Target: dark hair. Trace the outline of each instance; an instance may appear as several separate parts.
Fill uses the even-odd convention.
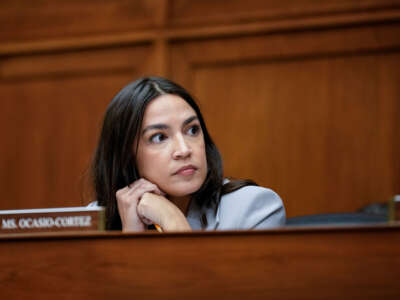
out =
[[[191,195],[193,200],[201,206],[209,206],[213,204],[218,204],[222,194],[228,193],[243,186],[256,183],[248,181],[233,181],[223,186],[223,168],[221,156],[217,148],[208,132],[202,115],[198,106],[188,92],[177,84],[161,77],[145,77],[137,80],[127,85],[113,98],[106,111],[100,136],[91,169],[94,188],[94,195],[99,205],[106,207],[106,229],[122,229],[121,221],[118,211],[116,197],[116,191],[139,179],[139,175],[136,166],[136,158],[133,149],[135,138],[139,133],[146,107],[152,100],[163,94],[171,94],[179,96],[191,106],[196,113],[204,135],[208,171],[205,181],[198,191]]]

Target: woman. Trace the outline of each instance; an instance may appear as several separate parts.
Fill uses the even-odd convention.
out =
[[[95,195],[98,205],[106,207],[106,228],[127,231],[145,231],[150,224],[157,224],[165,231],[185,231],[193,229],[197,230],[260,229],[283,225],[285,221],[285,213],[282,202],[278,195],[271,190],[259,187],[250,181],[224,179],[221,157],[206,128],[203,118],[197,105],[187,91],[178,85],[166,79],[157,77],[149,77],[140,79],[126,86],[117,94],[108,107],[92,167],[92,172]]]

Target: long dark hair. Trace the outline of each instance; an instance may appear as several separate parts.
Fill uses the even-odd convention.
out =
[[[223,168],[221,156],[216,146],[208,132],[202,115],[198,106],[189,93],[179,85],[164,78],[156,77],[145,77],[137,80],[127,85],[113,98],[106,111],[97,147],[92,164],[91,173],[95,198],[100,206],[106,206],[106,229],[122,229],[121,221],[118,211],[116,197],[116,191],[139,179],[139,175],[136,166],[136,158],[133,150],[135,138],[139,133],[146,107],[152,100],[163,94],[171,94],[179,96],[191,106],[196,113],[203,132],[204,137],[208,171],[204,182],[200,189],[190,196],[201,206],[208,206],[219,203],[221,195],[231,192],[243,186],[256,183],[249,181],[231,181],[223,186]]]

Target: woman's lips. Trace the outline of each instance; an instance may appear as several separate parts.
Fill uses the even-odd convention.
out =
[[[198,169],[195,166],[191,165],[186,165],[188,166],[184,166],[176,171],[174,174],[175,175],[181,175],[186,176],[191,175]]]

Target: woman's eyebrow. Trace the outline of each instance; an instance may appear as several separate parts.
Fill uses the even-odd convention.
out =
[[[169,128],[170,127],[165,124],[153,124],[148,126],[142,130],[142,135],[144,135],[146,131],[154,129],[152,130],[164,130]]]
[[[152,130],[165,130],[169,128],[169,126],[165,124],[160,123],[158,124],[153,124],[148,126],[142,130],[142,135],[144,135],[147,131]],[[183,122],[183,126],[185,126],[193,121],[198,119],[198,117],[196,116],[192,116],[188,118]]]
[[[185,126],[195,120],[198,120],[198,117],[196,116],[192,116],[190,117],[183,122],[183,126]]]

